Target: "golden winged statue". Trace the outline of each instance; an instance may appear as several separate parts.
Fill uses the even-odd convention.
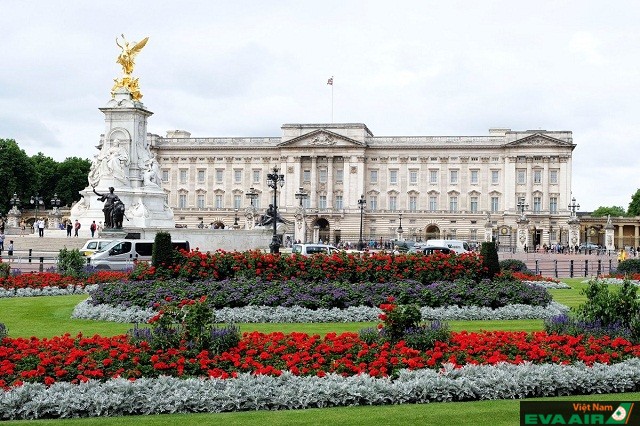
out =
[[[142,49],[146,44],[149,38],[147,37],[140,41],[136,43],[135,41],[130,43],[125,40],[124,34],[121,34],[123,44],[118,43],[118,38],[116,38],[116,44],[123,50],[118,57],[116,62],[122,66],[125,76],[131,76],[135,63],[134,61],[135,57]],[[130,47],[131,44],[134,47]]]
[[[122,49],[122,51],[117,58],[116,62],[122,66],[124,76],[118,79],[114,79],[115,83],[111,91],[112,97],[115,97],[116,89],[123,88],[127,89],[135,101],[139,101],[142,97],[138,83],[138,78],[133,78],[132,75],[135,63],[135,57],[142,49],[146,44],[149,38],[148,36],[139,42],[134,41],[130,43],[126,41],[124,34],[121,33],[122,43],[119,42],[118,37],[116,37],[116,45]]]

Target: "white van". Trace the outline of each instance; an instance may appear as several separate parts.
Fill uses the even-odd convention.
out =
[[[88,264],[95,267],[98,270],[124,270],[132,268],[134,261],[151,261],[154,241],[152,240],[128,239],[115,240],[102,249],[96,252],[88,258]],[[172,241],[173,249],[180,249],[189,250],[189,243],[186,241]]]
[[[85,256],[89,256],[98,251],[104,248],[114,240],[108,239],[89,239],[79,251]]]
[[[428,240],[426,243],[427,246],[447,247],[454,251],[457,254],[465,253],[470,251],[470,247],[467,242],[459,240],[453,240],[435,239],[433,240]]]
[[[320,253],[329,255],[339,250],[335,246],[322,244],[294,244],[292,247],[292,254],[299,254],[304,256],[308,256],[319,253]]]

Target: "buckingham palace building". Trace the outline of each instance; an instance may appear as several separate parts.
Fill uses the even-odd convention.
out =
[[[268,175],[277,170],[276,200],[278,212],[287,224],[285,235],[288,240],[358,243],[361,234],[364,241],[386,242],[397,239],[418,241],[433,238],[462,239],[470,242],[483,241],[489,228],[495,241],[506,247],[515,246],[518,220],[526,216],[532,244],[567,243],[570,214],[573,139],[571,131],[517,130],[493,128],[484,136],[377,136],[363,123],[333,123],[328,124],[284,124],[278,137],[192,137],[188,131],[170,131],[164,136],[148,134],[150,148],[157,154],[163,188],[174,211],[176,226],[247,229],[255,226],[257,220],[274,201],[274,191],[267,183]]]

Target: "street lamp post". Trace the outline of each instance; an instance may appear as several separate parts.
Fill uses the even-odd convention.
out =
[[[54,213],[57,213],[61,204],[61,200],[58,198],[57,193],[54,193],[54,197],[50,200]]]
[[[34,227],[35,230],[36,228],[36,223],[38,219],[38,209],[39,205],[44,207],[44,201],[43,197],[38,194],[34,195],[36,196],[31,196],[30,201],[31,204],[35,206]],[[37,227],[39,234],[40,232],[39,227]]]
[[[525,203],[524,199],[521,199],[517,204],[518,210],[520,211],[521,217],[522,218],[526,217],[524,213],[526,208],[528,208],[529,205]]]
[[[252,224],[248,225],[248,229],[252,229],[255,224],[255,220],[256,210],[254,206],[254,201],[259,195],[255,188],[253,187],[252,186],[246,194],[246,197],[250,199],[250,208],[251,214],[247,214],[247,218],[251,218]]]
[[[238,208],[235,208],[234,212],[235,212],[233,228],[235,229],[239,229],[238,219],[239,221],[238,214]]]
[[[400,213],[399,216],[399,226],[397,230],[398,236],[399,236],[398,238],[401,242],[402,240],[403,229],[402,226],[402,213]]]
[[[21,203],[19,198],[15,192],[14,193],[11,199],[10,200],[11,205],[13,206],[12,210],[17,211],[18,211]]]
[[[274,253],[279,253],[280,243],[279,239],[277,235],[277,219],[278,215],[277,210],[277,186],[284,187],[284,174],[278,174],[279,169],[277,167],[273,167],[272,173],[267,174],[267,185],[274,190],[272,217],[273,226],[273,230],[272,241],[270,244],[270,252],[276,254]]]
[[[363,193],[360,198],[357,202],[360,210],[360,224],[359,237],[358,250],[363,250],[364,248],[363,235],[363,215],[364,209],[366,205],[366,201]]]
[[[570,209],[572,218],[575,218],[576,214],[576,210],[579,210],[580,206],[579,204],[576,204],[576,199],[574,196],[572,199],[572,203],[568,205],[569,210]]]

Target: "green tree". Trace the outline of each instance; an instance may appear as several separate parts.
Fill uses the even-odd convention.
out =
[[[59,178],[58,167],[58,163],[53,159],[40,152],[38,154],[31,157],[30,159],[35,169],[35,186],[36,192],[28,195],[34,195],[37,193],[42,196],[46,206],[50,208],[49,204],[56,190],[56,184]]]
[[[58,174],[57,183],[55,187],[56,192],[63,205],[71,205],[74,201],[78,201],[81,197],[79,191],[87,187],[88,183],[87,177],[90,169],[91,164],[89,160],[76,157],[68,157],[63,162],[58,164]]]
[[[630,216],[640,216],[640,189],[638,189],[632,197],[632,200],[629,205],[627,213]]]
[[[483,261],[483,265],[486,269],[485,273],[485,277],[491,279],[500,272],[499,259],[496,246],[494,242],[482,242],[481,249],[480,253]]]
[[[0,186],[0,211],[5,214],[11,207],[9,200],[15,192],[21,200],[23,204],[28,202],[30,196],[35,194],[36,171],[33,163],[27,155],[24,150],[20,149],[17,143],[12,139],[0,139],[0,182],[3,182]]]
[[[609,215],[613,217],[625,216],[627,215],[624,208],[620,206],[607,207],[601,206],[591,213],[591,216],[596,217],[601,217]]]

